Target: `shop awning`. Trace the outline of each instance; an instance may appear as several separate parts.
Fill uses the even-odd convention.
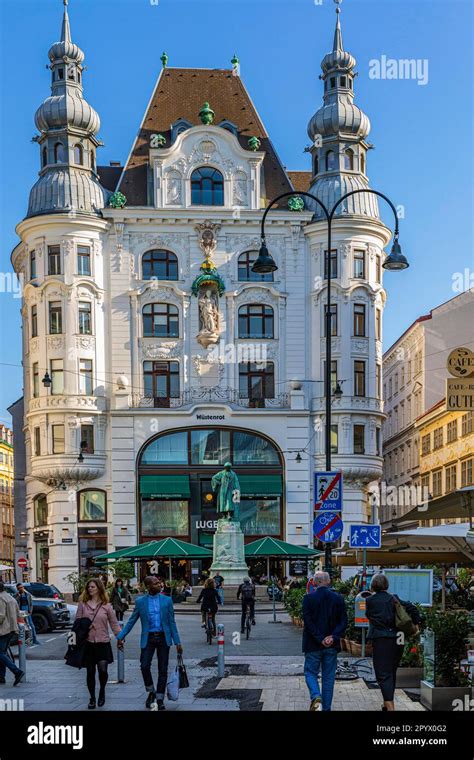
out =
[[[189,475],[142,475],[140,478],[140,493],[143,498],[189,498],[190,494]]]
[[[280,496],[282,493],[282,479],[281,475],[275,474],[267,475],[238,475],[241,492],[241,496],[252,496],[256,497],[263,496]]]

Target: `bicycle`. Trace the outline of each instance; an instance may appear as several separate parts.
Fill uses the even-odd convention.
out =
[[[250,636],[251,628],[250,604],[247,604],[246,609],[245,625],[244,628],[246,635],[246,639],[248,640]]]
[[[206,628],[205,626],[206,634],[206,640],[209,645],[212,645],[214,633],[213,613],[208,611],[206,614]]]

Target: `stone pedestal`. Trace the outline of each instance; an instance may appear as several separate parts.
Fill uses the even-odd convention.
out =
[[[211,575],[218,573],[222,575],[226,586],[231,585],[240,585],[249,571],[245,561],[244,548],[244,536],[239,523],[223,519],[218,520],[217,530],[214,535],[213,556],[213,563],[211,567]]]

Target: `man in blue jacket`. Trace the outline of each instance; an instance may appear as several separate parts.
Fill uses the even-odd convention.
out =
[[[304,622],[303,637],[303,651],[305,655],[304,671],[306,683],[309,689],[311,702],[310,711],[330,711],[332,702],[337,664],[337,655],[340,650],[340,639],[347,626],[347,617],[343,597],[329,588],[330,584],[330,575],[326,572],[316,572],[313,579],[315,589],[313,593],[305,595],[303,602],[303,618]],[[319,674],[320,670],[322,678],[322,690],[319,686]]]
[[[169,652],[172,644],[176,644],[177,652],[181,654],[183,650],[175,621],[173,604],[171,598],[161,593],[162,589],[161,581],[156,576],[147,576],[144,581],[147,593],[136,600],[134,610],[123,630],[117,636],[118,642],[123,642],[139,618],[142,626],[140,644],[141,648],[140,665],[145,687],[148,694],[145,707],[150,708],[155,699],[159,710],[165,710],[164,698],[167,682]],[[151,664],[155,650],[157,654],[158,670],[157,686],[155,690],[151,673]]]

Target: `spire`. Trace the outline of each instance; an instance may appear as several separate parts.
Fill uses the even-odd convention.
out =
[[[71,42],[71,35],[69,19],[67,9],[68,4],[68,0],[63,0],[64,7],[64,11],[62,24],[60,41],[65,42]]]
[[[340,8],[338,6],[336,9],[337,18],[335,31],[334,36],[333,48],[333,52],[339,51],[343,51],[342,33],[341,30],[340,20],[339,16],[340,12]]]

